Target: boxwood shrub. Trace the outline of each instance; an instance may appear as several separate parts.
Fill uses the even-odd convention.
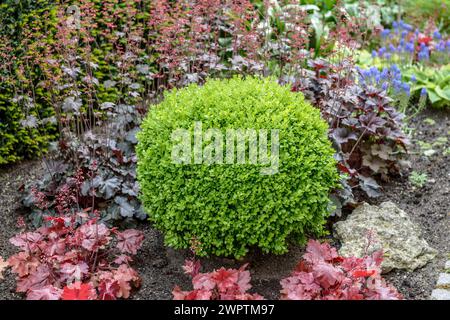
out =
[[[203,86],[193,85],[166,93],[163,101],[151,108],[138,135],[137,155],[138,159],[137,177],[141,188],[141,199],[148,214],[157,227],[165,233],[166,244],[175,248],[189,248],[193,239],[200,243],[200,255],[244,256],[250,247],[258,247],[264,252],[283,253],[287,251],[288,240],[304,241],[307,234],[321,233],[328,211],[330,189],[336,187],[338,179],[332,148],[327,136],[327,125],[321,118],[318,110],[305,101],[302,94],[292,92],[289,86],[280,86],[274,79],[246,78],[237,77],[226,80],[210,80]],[[180,142],[171,138],[178,128],[187,130],[194,151],[194,129],[200,121],[204,133],[211,128],[219,129],[225,138],[227,129],[242,129],[269,130],[279,130],[279,163],[278,172],[270,174],[261,174],[265,164],[239,164],[195,163],[193,154],[184,159],[192,164],[177,163],[172,160],[173,148]],[[201,146],[206,149],[212,142],[204,137]],[[268,134],[268,153],[274,139]],[[245,143],[246,156],[250,151],[249,144]]]

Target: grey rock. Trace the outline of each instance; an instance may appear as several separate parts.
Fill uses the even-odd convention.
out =
[[[446,262],[445,267],[446,270],[450,270],[450,260]]]
[[[450,289],[450,273],[441,273],[439,276],[436,286],[437,288],[446,289]]]
[[[450,290],[440,289],[434,289],[431,294],[431,299],[436,300],[450,300]]]
[[[403,269],[412,271],[425,265],[436,256],[437,251],[429,246],[427,242],[421,237],[421,231],[418,225],[412,222],[407,214],[393,203],[389,201],[383,203],[379,206],[373,206],[365,203],[355,209],[349,217],[344,221],[337,222],[334,227],[337,238],[341,240],[342,246],[339,253],[344,256],[355,256],[360,257],[378,250],[382,249],[384,253],[384,260],[382,264],[382,270],[384,273],[396,269]],[[372,241],[368,241],[368,234],[373,233]]]

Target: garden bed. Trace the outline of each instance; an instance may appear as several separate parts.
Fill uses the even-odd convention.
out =
[[[442,137],[450,137],[450,112],[432,110],[423,112],[412,120],[409,125],[413,131],[412,140],[414,147],[410,150],[411,171],[426,173],[428,180],[422,188],[416,187],[408,180],[407,175],[396,178],[384,185],[385,194],[379,199],[368,201],[376,204],[390,199],[408,213],[412,219],[422,228],[424,237],[432,247],[438,250],[438,255],[433,261],[424,267],[413,272],[395,271],[386,274],[386,278],[408,299],[428,299],[434,287],[439,273],[442,269],[450,251],[450,211],[450,156],[442,151],[450,146]],[[138,228],[145,233],[145,241],[140,253],[135,259],[135,266],[142,279],[142,286],[131,298],[136,299],[171,299],[173,286],[178,285],[186,289],[190,288],[190,280],[181,267],[190,254],[187,250],[174,250],[164,246],[162,234],[156,230],[148,223],[141,223]],[[279,279],[287,277],[303,255],[304,247],[292,246],[286,255],[264,255],[258,252],[252,252],[240,261],[222,258],[201,259],[204,271],[222,267],[236,267],[248,263],[252,278],[253,290],[270,299],[278,299],[280,288]],[[0,192],[1,196],[0,209],[2,213],[0,217],[0,256],[7,257],[14,253],[14,248],[8,241],[17,231],[16,222],[20,215],[19,190],[23,183],[37,179],[42,175],[44,169],[41,161],[28,161],[0,170]],[[0,299],[17,299],[22,297],[15,292],[15,280],[8,270],[4,281],[0,282]],[[425,156],[418,141],[426,142],[432,145],[436,152],[430,156]],[[436,140],[441,142],[436,145]],[[332,238],[333,242],[339,243]]]

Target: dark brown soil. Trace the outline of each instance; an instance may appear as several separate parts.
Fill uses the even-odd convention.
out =
[[[437,151],[433,156],[427,157],[420,153],[416,142],[411,156],[412,170],[428,174],[429,182],[422,188],[415,187],[409,182],[407,175],[391,181],[385,188],[385,194],[382,198],[370,202],[377,203],[387,200],[391,200],[405,210],[422,228],[425,239],[440,252],[438,257],[422,269],[411,272],[392,272],[385,277],[403,293],[406,299],[427,299],[434,287],[438,274],[442,269],[450,251],[450,182],[450,155],[443,156],[443,150],[450,146],[448,142],[443,145],[432,147]],[[182,266],[189,253],[185,250],[174,250],[164,246],[162,235],[146,222],[139,227],[145,232],[146,238],[144,245],[135,261],[135,266],[142,277],[142,288],[133,295],[133,299],[171,299],[171,292],[174,286],[178,285],[185,290],[191,289],[189,277],[183,274]],[[301,258],[304,248],[293,245],[288,253],[282,256],[266,255],[256,252],[251,253],[241,261],[221,258],[202,259],[203,270],[207,271],[222,267],[238,267],[247,262],[252,275],[253,290],[271,299],[278,298],[280,288],[279,281],[290,273]],[[42,170],[40,162],[28,162],[0,171],[0,255],[6,258],[13,252],[8,240],[14,233],[16,229],[18,188],[25,181],[38,177]],[[410,125],[414,130],[412,136],[414,142],[420,140],[432,143],[439,137],[446,137],[450,139],[450,112],[427,111],[415,118]],[[0,281],[0,299],[16,299],[20,297],[14,293],[14,280],[8,272],[4,281]],[[427,124],[426,118],[434,119],[435,125]]]
[[[415,147],[410,158],[412,165],[411,171],[427,174],[429,180],[422,188],[416,187],[405,177],[394,180],[385,188],[385,194],[380,201],[391,200],[408,213],[411,217],[422,229],[424,237],[433,248],[440,252],[433,262],[420,269],[413,272],[407,272],[395,271],[386,276],[402,293],[408,299],[427,299],[436,283],[438,273],[444,269],[445,261],[449,259],[450,249],[450,153],[450,111],[425,111],[414,119],[410,125],[415,130],[412,139]],[[426,157],[421,149],[419,140],[433,144],[431,148],[437,152],[433,156]],[[434,120],[434,124],[429,124],[429,119]],[[447,142],[443,142],[443,138],[447,138]]]

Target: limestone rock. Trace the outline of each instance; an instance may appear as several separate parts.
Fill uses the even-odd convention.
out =
[[[383,203],[379,206],[373,206],[365,203],[354,210],[350,216],[344,221],[337,222],[334,227],[337,238],[341,240],[342,246],[339,253],[344,256],[355,256],[360,257],[364,255],[366,251],[370,254],[375,251],[383,249],[384,255],[384,260],[382,266],[383,272],[388,272],[393,269],[404,269],[412,271],[418,268],[422,267],[435,257],[437,253],[435,249],[431,248],[425,240],[421,236],[421,231],[418,225],[412,222],[407,214],[393,203],[389,201]],[[368,249],[368,234],[371,231],[374,235],[374,239]]]
[[[446,289],[450,289],[450,273],[441,273],[439,276],[436,286],[437,288]]]
[[[450,300],[450,290],[440,289],[435,289],[432,291],[431,298],[433,300]]]

